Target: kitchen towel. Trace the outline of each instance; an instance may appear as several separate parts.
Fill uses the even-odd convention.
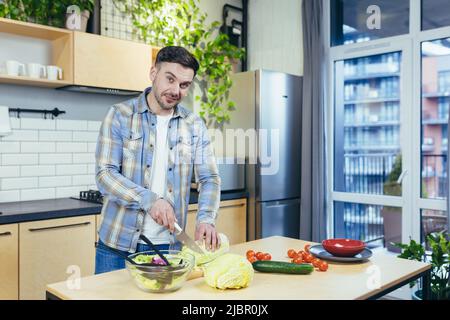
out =
[[[0,136],[6,136],[11,134],[12,132],[10,122],[9,112],[9,108],[5,106],[0,106]]]

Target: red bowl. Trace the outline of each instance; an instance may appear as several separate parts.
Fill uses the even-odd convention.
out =
[[[328,239],[322,241],[322,245],[326,251],[335,256],[342,257],[352,257],[363,251],[365,248],[365,243],[359,240],[347,239],[339,238],[341,239]]]

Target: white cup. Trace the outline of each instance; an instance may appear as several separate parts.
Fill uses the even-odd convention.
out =
[[[45,66],[42,65],[37,63],[28,63],[27,66],[28,76],[32,78],[41,78],[41,76],[42,74],[45,79],[46,75],[46,70]]]
[[[47,76],[48,80],[62,80],[62,70],[60,67],[56,66],[49,65],[48,67],[47,65]]]
[[[24,64],[14,60],[8,60],[7,62],[6,60],[6,65],[7,75],[14,76],[24,75],[25,73],[25,66]]]

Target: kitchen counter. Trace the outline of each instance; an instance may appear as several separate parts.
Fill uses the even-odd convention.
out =
[[[330,262],[328,271],[324,272],[315,271],[309,275],[302,275],[263,273],[255,272],[254,278],[249,287],[238,290],[219,290],[209,287],[201,277],[187,281],[182,288],[177,291],[169,293],[147,293],[137,288],[125,269],[81,278],[81,287],[76,289],[68,289],[66,281],[47,285],[47,298],[52,299],[99,299],[111,299],[118,300],[122,299],[181,300],[281,300],[322,299],[365,299],[374,298],[393,290],[420,276],[429,276],[430,264],[398,258],[381,250],[374,252],[373,256],[367,262],[350,264]],[[289,248],[302,249],[307,242],[300,240],[276,236],[231,246],[230,252],[245,256],[246,251],[250,249],[257,251],[268,252],[272,255],[273,260],[287,261],[286,253]]]
[[[84,201],[68,198],[60,198],[58,199],[54,199],[27,201],[0,203],[0,225],[5,224],[17,223],[49,219],[70,217],[97,214],[100,214],[102,206],[101,204]],[[221,193],[221,200],[231,200],[249,197],[247,191],[226,191]],[[198,202],[198,192],[192,190],[191,192],[189,204],[194,204]]]
[[[6,203],[0,203],[0,224],[4,224],[17,223],[49,219],[70,217],[96,214],[100,213],[102,206],[101,204],[84,201],[68,198],[60,198],[58,199],[53,199],[29,201],[10,202]]]
[[[242,191],[225,191],[221,192],[221,201],[231,200],[244,198],[248,198],[248,192],[244,190],[240,190]],[[195,190],[192,190],[190,194],[189,203],[190,204],[194,204],[198,203],[198,197],[199,193]]]

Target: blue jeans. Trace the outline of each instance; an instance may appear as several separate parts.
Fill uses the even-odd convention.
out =
[[[116,254],[107,248],[105,244],[100,240],[99,240],[96,247],[95,268],[95,274],[99,274],[102,273],[121,269],[125,268],[125,259],[120,256],[121,255]],[[144,244],[138,243],[136,250],[136,252],[148,251],[152,250],[148,245]],[[160,250],[168,250],[170,245],[168,244],[155,245]],[[121,251],[125,254],[130,254],[129,252]]]

